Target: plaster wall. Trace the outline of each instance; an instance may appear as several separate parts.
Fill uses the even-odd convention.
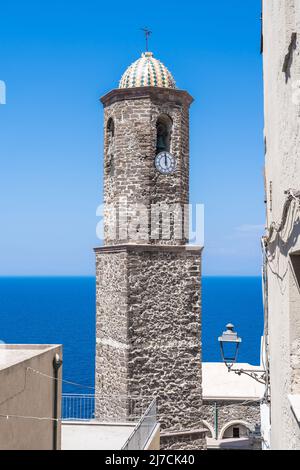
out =
[[[286,196],[285,191],[289,189],[300,190],[300,13],[300,0],[263,0],[264,84],[265,110],[265,179],[267,206],[267,224],[268,228],[274,222],[279,225],[281,220]],[[290,254],[300,251],[300,237],[299,208],[294,201],[290,207],[285,227],[279,234],[274,234],[268,246],[269,342],[271,393],[271,449],[300,449],[300,428],[289,403],[288,394],[293,392],[294,373],[299,369],[297,364],[293,371],[291,360],[292,342],[296,340],[295,333],[300,341],[300,331],[295,330],[297,321],[296,319],[300,314],[299,290],[295,295],[293,267],[290,260]],[[292,316],[292,302],[294,311]]]
[[[7,345],[0,345],[0,357],[3,358],[7,352],[11,360],[7,367],[3,364],[0,370],[0,450],[53,450],[53,442],[54,422],[50,419],[39,420],[34,418],[54,418],[54,381],[31,371],[34,369],[52,377],[54,373],[53,368],[53,359],[57,353],[62,356],[61,346]],[[61,426],[59,421],[57,427],[57,448],[60,449],[61,443]],[[58,391],[58,407],[60,419],[61,390],[61,382],[59,382]],[[61,378],[62,368],[60,368],[58,377]],[[7,415],[16,416],[7,419]]]
[[[105,247],[96,249],[97,271],[97,343],[96,384],[97,418],[104,420],[137,418],[145,411],[153,397],[157,397],[157,407],[158,417],[162,430],[175,431],[190,430],[202,428],[201,411],[202,398],[201,379],[201,318],[200,313],[201,305],[200,282],[201,258],[199,249],[179,246],[152,246],[124,245],[126,246]]]

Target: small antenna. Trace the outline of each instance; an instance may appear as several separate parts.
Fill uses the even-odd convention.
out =
[[[144,33],[145,34],[146,46],[146,52],[148,52],[149,48],[149,37],[152,33],[152,31],[151,31],[147,28],[141,28],[141,29]]]

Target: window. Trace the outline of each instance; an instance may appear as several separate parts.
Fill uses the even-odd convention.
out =
[[[114,120],[111,118],[109,118],[107,123],[106,130],[106,166],[107,174],[112,177],[114,176],[115,171],[114,150],[114,141],[115,131]]]
[[[167,115],[161,115],[158,119],[156,125],[157,136],[156,143],[156,154],[160,154],[158,153],[165,151],[170,152],[171,142],[172,122],[171,118]]]
[[[235,438],[238,439],[243,438],[247,438],[249,434],[249,429],[245,424],[238,422],[234,422],[236,423],[232,423],[232,425],[229,424],[225,429],[226,430],[221,430],[220,435],[220,439],[231,439]]]
[[[106,141],[108,149],[109,152],[111,148],[114,140],[115,131],[114,120],[111,118],[109,118],[107,125],[107,132]]]

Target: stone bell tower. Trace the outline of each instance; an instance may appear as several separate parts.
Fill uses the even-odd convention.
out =
[[[153,397],[157,397],[158,414],[163,434],[162,447],[202,448],[203,442],[202,425],[200,414],[202,401],[201,378],[201,247],[188,246],[189,160],[189,108],[193,100],[187,92],[177,89],[172,75],[164,65],[147,52],[127,69],[122,78],[118,89],[114,89],[101,99],[104,106],[104,200],[105,206],[104,229],[104,246],[96,249],[97,299],[96,392],[96,416],[101,420],[127,419],[141,412]]]

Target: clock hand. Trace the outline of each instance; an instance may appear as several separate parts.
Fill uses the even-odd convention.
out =
[[[165,165],[167,169],[168,163],[168,159],[166,153],[165,156]]]

